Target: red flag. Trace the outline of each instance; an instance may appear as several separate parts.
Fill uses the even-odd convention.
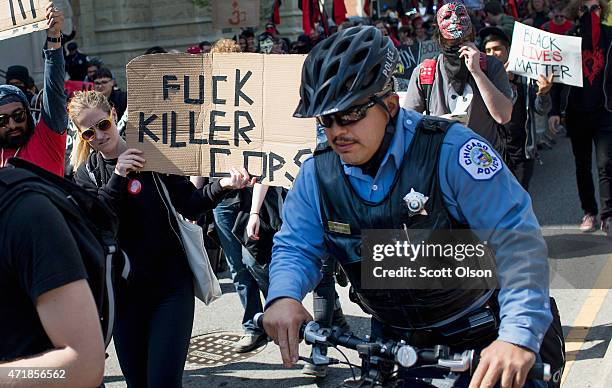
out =
[[[277,25],[281,23],[280,16],[280,10],[279,10],[282,3],[282,0],[274,0],[272,15],[271,19],[274,24]]]
[[[365,0],[363,10],[366,15],[370,16],[370,4],[369,0]]]
[[[304,33],[307,35],[310,35],[312,24],[310,9],[311,7],[311,0],[301,0],[300,7],[302,11],[303,15],[302,21]]]
[[[518,8],[515,0],[508,0],[508,6],[510,11],[515,19],[518,19]]]
[[[333,3],[332,7],[332,11],[333,19],[337,26],[338,25],[339,25],[347,19],[346,16],[347,11],[344,2],[344,0],[334,0]]]

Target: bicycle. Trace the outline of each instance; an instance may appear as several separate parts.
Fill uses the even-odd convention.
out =
[[[306,357],[300,356],[299,359],[317,366],[340,364],[348,365],[351,369],[352,380],[346,380],[338,387],[368,387],[395,388],[402,387],[407,381],[400,377],[400,372],[414,371],[418,369],[436,369],[448,372],[444,378],[407,377],[411,380],[437,388],[453,388],[458,380],[463,374],[467,373],[471,376],[478,366],[479,356],[473,349],[464,351],[460,353],[452,353],[450,347],[445,345],[437,345],[431,348],[418,348],[407,344],[403,341],[383,340],[372,341],[370,337],[361,338],[350,332],[343,332],[339,327],[325,328],[312,321],[301,325],[300,331],[300,339],[304,339],[306,344],[312,345],[312,357]],[[550,364],[542,363],[536,363],[531,369],[527,377],[529,379],[548,381],[552,378]],[[343,347],[357,351],[362,361],[361,366],[353,365],[339,347]],[[330,357],[326,354],[327,347],[333,347],[341,353],[346,361],[341,360]],[[263,313],[257,313],[254,318],[255,325],[263,330]],[[361,369],[361,375],[358,380],[353,369]]]

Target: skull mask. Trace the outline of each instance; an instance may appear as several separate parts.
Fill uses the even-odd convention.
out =
[[[470,18],[467,9],[464,4],[457,2],[452,2],[443,5],[437,12],[437,22],[441,34],[445,39],[454,40],[466,37],[471,31],[472,27]]]

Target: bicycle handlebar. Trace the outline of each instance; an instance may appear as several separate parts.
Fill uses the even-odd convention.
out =
[[[340,346],[358,351],[359,353],[368,357],[380,357],[392,361],[402,368],[408,369],[418,364],[436,365],[454,372],[468,372],[472,374],[476,369],[480,360],[479,355],[473,350],[466,350],[461,353],[451,354],[449,348],[444,345],[437,345],[432,348],[418,348],[407,344],[403,341],[398,342],[393,340],[373,342],[356,336],[349,332],[343,332],[335,328],[324,328],[312,320],[301,325],[299,333],[300,339],[304,339],[306,343],[315,346]],[[550,365],[546,363],[536,363],[529,371],[527,379],[548,381],[552,378]],[[257,313],[254,318],[255,327],[263,329],[263,313]]]

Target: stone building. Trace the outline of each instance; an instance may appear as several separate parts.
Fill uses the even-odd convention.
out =
[[[223,37],[232,37],[240,30],[213,30],[211,5],[212,1],[231,1],[223,0],[198,1],[209,5],[201,7],[193,0],[107,0],[103,1],[85,0],[72,0],[72,6],[79,29],[78,41],[84,53],[98,56],[115,71],[119,83],[124,84],[124,67],[131,60],[153,46],[161,46],[169,51],[173,49],[183,52],[190,46],[205,40],[213,41]],[[282,36],[296,38],[302,31],[302,13],[298,6],[298,0],[283,0],[280,9],[281,23],[278,27]],[[271,13],[273,0],[260,0],[260,31]],[[360,1],[354,0],[345,2],[350,14],[356,14]]]
[[[79,45],[79,50],[88,55],[100,57],[114,73],[120,86],[125,84],[125,65],[132,59],[142,54],[151,46],[161,46],[168,50],[177,50],[183,53],[190,46],[205,40],[213,41],[223,37],[230,38],[239,31],[213,29],[211,2],[216,1],[232,1],[227,0],[55,0],[70,18],[65,33],[70,33],[73,21],[77,31],[76,41]],[[0,70],[14,64],[23,64],[29,67],[37,81],[41,80],[42,64],[39,50],[44,42],[44,33],[37,33],[12,39],[0,42],[0,52],[13,52],[20,47],[18,55],[0,59]],[[281,7],[281,23],[278,27],[282,36],[294,39],[302,32],[302,13],[298,6],[298,0],[283,0]],[[263,26],[271,13],[273,0],[261,0],[259,32],[263,30]],[[346,0],[348,15],[360,15],[364,0]],[[332,1],[327,1],[326,5],[330,10]]]

